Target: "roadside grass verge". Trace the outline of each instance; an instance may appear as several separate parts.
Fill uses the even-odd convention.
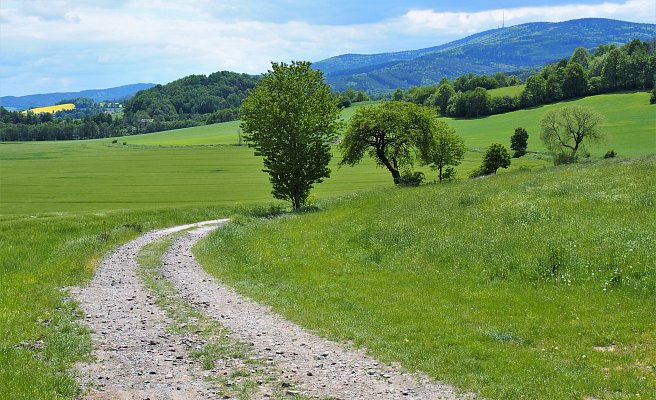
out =
[[[273,389],[273,399],[306,399],[306,396],[290,394],[290,388],[283,388],[277,374],[273,372],[263,359],[258,358],[250,346],[229,336],[229,331],[219,323],[188,303],[177,295],[177,289],[161,275],[161,259],[166,250],[184,233],[179,233],[158,240],[143,247],[138,255],[139,275],[145,286],[156,299],[156,303],[174,322],[169,328],[174,333],[195,337],[198,344],[195,349],[190,349],[190,356],[202,365],[203,369],[213,371],[207,379],[218,391],[220,396],[227,398],[250,399],[264,385]]]
[[[367,347],[372,354],[386,361],[398,361],[407,369],[424,371],[432,377],[493,399],[593,399],[656,398],[656,218],[656,157],[637,160],[610,160],[525,172],[520,171],[482,179],[403,189],[391,188],[347,196],[341,200],[322,203],[323,211],[268,220],[245,220],[222,228],[197,245],[195,252],[208,271],[258,301],[265,302],[287,318],[328,337]]]

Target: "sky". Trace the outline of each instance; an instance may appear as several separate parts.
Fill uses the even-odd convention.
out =
[[[656,0],[540,0],[530,1],[508,0],[484,1],[374,0],[272,0],[268,1],[232,0],[0,0],[0,96],[98,89],[136,83],[166,83],[190,74],[207,74],[221,70],[258,74],[268,71],[271,61],[309,60],[314,62],[344,53],[376,53],[416,49],[439,45],[475,33],[500,27],[505,17],[505,26],[538,21],[555,22],[587,17],[610,18],[635,22],[656,23]]]

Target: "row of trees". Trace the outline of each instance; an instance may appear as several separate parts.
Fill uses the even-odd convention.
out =
[[[469,118],[502,113],[577,97],[630,89],[648,90],[653,88],[656,71],[656,41],[645,42],[636,39],[621,47],[613,45],[601,45],[591,54],[586,48],[578,47],[569,58],[546,66],[538,73],[529,76],[526,80],[524,89],[519,96],[490,96],[488,89],[518,84],[520,82],[516,76],[507,77],[503,74],[475,76],[469,75],[460,77],[451,82],[447,79],[443,79],[438,86],[416,87],[404,92],[399,90],[393,95],[394,99],[403,99],[414,103],[438,108],[440,113],[445,116]]]
[[[87,116],[82,119],[55,119],[48,113],[37,115],[23,115],[19,112],[11,112],[0,106],[0,141],[32,141],[90,139],[105,138],[129,134],[129,128],[124,124],[122,119],[105,114],[99,114],[92,116]]]
[[[241,109],[244,137],[256,154],[263,157],[264,169],[269,175],[275,198],[290,201],[295,210],[303,207],[313,186],[330,176],[331,145],[337,137],[342,124],[339,120],[338,100],[324,82],[322,72],[312,69],[309,62],[293,62],[289,64],[272,62],[272,70],[265,74],[243,103]],[[451,179],[455,173],[453,167],[459,165],[466,151],[463,141],[444,121],[438,120],[435,108],[399,100],[383,102],[379,105],[357,108],[338,147],[343,155],[340,165],[356,165],[368,154],[389,171],[395,184],[420,183],[422,175],[411,171],[414,163],[429,165],[438,172],[438,180]],[[584,141],[595,141],[602,137],[599,127],[601,116],[592,109],[578,106],[570,106],[548,111],[541,120],[541,138],[548,150],[553,154],[555,163],[574,162],[584,148]],[[504,145],[494,142],[485,151],[481,166],[470,175],[474,177],[496,173],[499,168],[507,168],[511,163],[511,155]],[[510,140],[514,158],[526,155],[528,132],[521,127],[516,129]]]
[[[342,124],[339,120],[338,100],[324,81],[322,72],[311,69],[309,62],[293,62],[289,64],[272,62],[272,69],[264,75],[242,104],[241,110],[244,138],[255,150],[255,154],[263,157],[264,169],[269,175],[274,197],[291,202],[294,209],[300,209],[305,203],[313,186],[330,176],[331,143],[336,139]],[[356,165],[367,152],[390,171],[395,184],[403,183],[403,172],[412,177],[411,168],[415,160],[437,169],[440,180],[453,176],[452,166],[458,165],[465,152],[464,143],[446,123],[437,120],[435,109],[401,101],[389,101],[376,106],[359,108],[355,113],[339,146],[343,157],[341,165]]]

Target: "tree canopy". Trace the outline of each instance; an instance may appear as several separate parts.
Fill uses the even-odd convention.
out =
[[[428,150],[424,163],[429,165],[438,171],[438,178],[441,183],[445,179],[453,179],[455,172],[452,166],[456,166],[460,164],[464,156],[466,149],[464,142],[461,137],[456,134],[455,130],[442,121],[437,121],[430,137],[430,143],[427,143]]]
[[[314,184],[321,182],[331,174],[328,165],[331,158],[330,142],[336,137],[340,126],[337,100],[324,80],[321,72],[311,69],[311,62],[294,62],[290,64],[273,62],[271,70],[264,75],[242,104],[241,110],[244,138],[255,150],[255,154],[263,157],[264,171],[268,173],[273,187],[272,193],[275,198],[290,201],[294,209],[300,209],[305,203]]]
[[[353,166],[359,162],[367,151],[378,164],[387,168],[391,174],[395,184],[399,184],[401,176],[401,168],[411,168],[417,155],[424,158],[429,150],[430,138],[435,127],[436,112],[434,108],[421,106],[403,101],[389,101],[376,106],[362,107],[357,110],[351,119],[346,133],[339,146],[342,152],[343,158],[340,164]]]
[[[482,168],[483,172],[485,175],[494,173],[495,175],[499,168],[508,168],[511,163],[511,158],[509,153],[507,149],[502,144],[498,143],[492,143],[487,149],[483,157]]]
[[[560,109],[556,109],[546,112],[540,122],[541,130],[541,139],[547,148],[554,156],[555,163],[567,163],[576,161],[579,151],[584,148],[584,140],[591,141],[599,141],[604,137],[598,125],[602,122],[603,117],[591,107],[577,106],[567,106]]]
[[[523,127],[519,127],[515,129],[514,133],[511,137],[511,144],[510,148],[514,151],[513,158],[517,158],[522,156],[526,153],[528,137],[528,133]]]

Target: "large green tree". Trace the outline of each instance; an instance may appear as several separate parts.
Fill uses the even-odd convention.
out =
[[[567,163],[576,161],[578,152],[584,147],[584,140],[591,141],[598,141],[602,139],[603,135],[599,127],[599,125],[604,118],[592,108],[581,106],[567,106],[562,108],[551,110],[544,114],[540,122],[541,128],[541,133],[540,137],[548,150],[553,154],[555,164]]]
[[[395,185],[400,182],[402,168],[409,169],[418,155],[423,158],[429,150],[430,139],[436,122],[436,112],[434,108],[421,106],[412,103],[401,101],[389,101],[376,106],[362,107],[357,110],[351,119],[346,133],[339,146],[343,154],[343,158],[340,164],[352,166],[360,162],[366,152],[382,166],[386,167],[391,174]]]
[[[242,127],[244,134],[244,138],[255,150],[255,154],[263,157],[265,172],[269,173],[275,198],[290,201],[294,209],[299,209],[304,205],[314,184],[321,182],[331,174],[328,165],[331,158],[330,143],[337,135],[340,124],[336,98],[331,92],[320,71],[312,70],[310,62],[292,62],[291,64],[281,63],[272,63],[272,69],[264,75],[242,104],[241,109]]]

